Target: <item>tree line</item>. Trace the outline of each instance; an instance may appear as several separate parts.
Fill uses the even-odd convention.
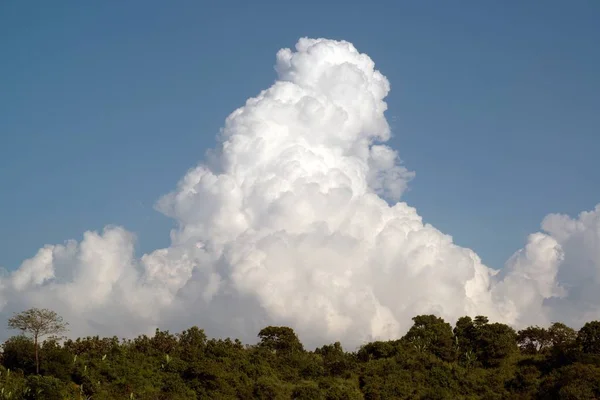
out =
[[[345,350],[338,341],[307,351],[291,327],[267,326],[259,332],[257,345],[245,345],[238,340],[208,338],[202,329],[193,327],[176,334],[157,329],[153,336],[141,335],[134,339],[102,338],[98,336],[60,340],[68,325],[52,310],[31,309],[9,318],[8,327],[21,330],[23,334],[11,337],[2,346],[0,373],[0,399],[39,399],[52,400],[75,399],[145,399],[149,400],[228,399],[287,399],[336,400],[371,399],[600,399],[600,321],[590,321],[577,331],[561,323],[554,323],[548,327],[534,326],[518,331],[505,324],[490,322],[485,316],[461,317],[453,326],[435,315],[420,315],[413,318],[413,325],[404,336],[395,340],[370,342],[353,351]]]

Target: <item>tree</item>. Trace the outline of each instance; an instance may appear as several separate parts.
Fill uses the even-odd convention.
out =
[[[35,364],[34,355],[35,351],[33,341],[29,338],[21,335],[12,337],[5,341],[2,346],[2,363],[4,367],[13,370],[20,370],[25,374],[32,374],[35,370]]]
[[[587,323],[578,331],[577,341],[580,345],[584,353],[600,355],[600,321],[592,321]]]
[[[194,326],[177,335],[179,344],[179,347],[182,359],[188,362],[200,359],[206,347],[207,337],[204,331],[196,326]]]
[[[476,316],[474,320],[469,317],[463,317],[458,320],[454,331],[455,339],[462,357],[468,364],[473,364],[473,361],[477,360],[477,365],[480,361],[485,367],[495,367],[499,366],[502,360],[506,358],[517,350],[517,335],[515,331],[507,325],[496,323],[490,324],[488,318],[484,316]]]
[[[551,325],[548,331],[551,343],[551,347],[548,360],[546,361],[548,365],[553,365],[554,369],[569,364],[575,361],[579,353],[579,348],[577,340],[578,335],[575,330],[561,323],[556,322]]]
[[[46,309],[31,308],[15,315],[8,320],[8,326],[12,329],[17,329],[29,333],[33,336],[35,351],[36,374],[39,374],[39,338],[48,335],[58,335],[66,331],[68,323],[64,322],[62,317],[52,310]]]
[[[278,353],[290,354],[296,352],[303,352],[304,350],[302,343],[299,340],[293,329],[286,327],[282,327],[268,326],[260,331],[258,335],[260,339],[259,346]]]
[[[536,354],[542,352],[548,348],[552,341],[548,330],[537,326],[531,326],[527,328],[519,331],[517,337],[518,344],[522,352],[528,354]]]
[[[469,316],[465,316],[458,319],[454,328],[453,331],[457,353],[459,360],[464,362],[470,366],[474,364],[476,357],[475,353],[476,347],[477,334],[478,334],[476,325]]]
[[[358,357],[361,361],[366,362],[372,359],[375,360],[384,358],[388,358],[396,356],[399,352],[399,348],[398,343],[390,341],[376,341],[365,344],[359,350],[357,354]]]
[[[512,354],[518,351],[517,340],[517,334],[514,329],[505,324],[497,323],[490,324],[486,323],[478,327],[477,348],[478,357],[485,367],[498,367],[504,359],[508,358]]]
[[[454,360],[456,355],[455,353],[453,332],[450,324],[446,322],[441,318],[434,315],[420,315],[413,318],[414,323],[403,339],[414,345],[417,350],[430,353],[435,355],[441,359],[449,362]]]
[[[562,348],[567,347],[572,345],[576,342],[577,338],[577,332],[573,329],[569,327],[562,323],[556,322],[550,326],[548,330],[549,336],[553,347],[558,347]]]

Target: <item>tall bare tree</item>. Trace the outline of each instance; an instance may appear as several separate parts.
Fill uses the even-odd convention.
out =
[[[48,309],[33,308],[19,313],[15,313],[8,321],[9,328],[14,329],[20,329],[21,331],[29,333],[33,337],[35,350],[36,373],[39,374],[39,339],[44,336],[49,335],[59,335],[67,330],[68,323],[63,321],[63,318],[53,311]]]

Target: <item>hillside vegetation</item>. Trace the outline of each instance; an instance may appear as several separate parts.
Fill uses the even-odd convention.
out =
[[[517,332],[507,325],[489,322],[486,317],[462,317],[454,327],[434,315],[421,315],[413,318],[414,324],[404,337],[390,341],[378,341],[366,344],[355,351],[347,351],[338,343],[326,344],[312,351],[306,350],[291,328],[270,326],[260,330],[257,345],[245,345],[237,340],[209,339],[201,328],[193,327],[177,334],[159,330],[151,337],[143,335],[131,340],[112,338],[88,337],[60,342],[55,339],[45,339],[39,346],[39,374],[36,374],[35,340],[23,335],[11,337],[3,345],[0,372],[0,399],[95,399],[168,399],[172,400],[203,399],[373,399],[600,399],[600,321],[589,322],[578,332],[558,322],[546,328],[532,327]]]

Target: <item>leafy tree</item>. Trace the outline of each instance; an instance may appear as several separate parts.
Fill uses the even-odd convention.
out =
[[[316,349],[314,353],[321,355],[323,362],[324,371],[327,375],[334,376],[342,376],[353,369],[354,365],[354,358],[344,352],[340,342],[336,342],[332,345],[326,345]]]
[[[3,350],[2,355],[2,363],[4,367],[14,371],[19,370],[26,374],[30,374],[35,372],[35,360],[34,356],[35,350],[33,341],[29,338],[21,335],[9,338],[2,346]]]
[[[68,323],[64,322],[61,316],[52,310],[46,309],[31,308],[15,315],[9,319],[8,324],[9,328],[14,329],[19,329],[32,335],[34,342],[35,352],[36,374],[39,374],[39,338],[49,335],[59,335],[66,331]]]
[[[504,324],[494,323],[490,324],[488,318],[484,316],[477,316],[474,321],[469,317],[463,317],[458,320],[454,330],[455,338],[460,354],[461,360],[470,366],[498,367],[502,361],[511,355],[517,353],[518,349],[517,343],[518,337],[516,332],[510,327]]]
[[[43,375],[51,375],[65,382],[70,381],[71,377],[73,355],[66,348],[62,347],[54,340],[45,340],[40,350],[40,370]]]
[[[477,340],[477,351],[478,357],[486,367],[495,367],[499,366],[501,362],[517,352],[517,335],[515,331],[507,325],[498,323],[492,323],[479,326]]]
[[[387,358],[396,356],[399,350],[397,342],[387,341],[377,341],[369,343],[362,345],[358,352],[358,357],[361,361],[365,362],[372,359],[375,360],[383,358]]]
[[[458,319],[453,331],[458,359],[469,366],[475,364],[476,359],[476,355],[475,351],[478,334],[478,330],[473,320],[469,316],[465,316]]]
[[[295,332],[290,327],[278,327],[270,326],[265,328],[264,328],[259,332],[258,336],[260,340],[259,346],[277,353],[282,353],[287,354],[295,352],[302,352],[304,349]]]
[[[532,326],[518,332],[517,339],[519,347],[523,353],[534,354],[544,351],[550,346],[551,342],[550,332],[544,328],[536,326]]]
[[[421,315],[413,318],[414,323],[404,338],[407,341],[420,351],[428,352],[435,355],[445,361],[452,361],[456,358],[453,333],[451,325],[441,318],[434,315]]]
[[[592,354],[596,355],[600,355],[600,321],[592,321],[585,324],[578,332],[577,341],[580,345],[584,353]]]
[[[577,332],[564,324],[556,322],[551,325],[548,330],[551,346],[544,361],[544,369],[549,370],[556,369],[574,362],[579,357],[580,349],[577,340]]]
[[[489,319],[485,316],[479,315],[480,316],[476,316],[474,322],[475,327],[479,328],[489,323]]]
[[[202,357],[206,346],[207,337],[204,331],[196,326],[194,326],[186,330],[185,330],[178,335],[179,350],[183,359],[187,361],[196,360]]]
[[[577,338],[577,332],[573,329],[569,327],[562,323],[555,322],[548,328],[548,332],[552,347],[559,347],[564,348],[572,345],[576,342]]]

